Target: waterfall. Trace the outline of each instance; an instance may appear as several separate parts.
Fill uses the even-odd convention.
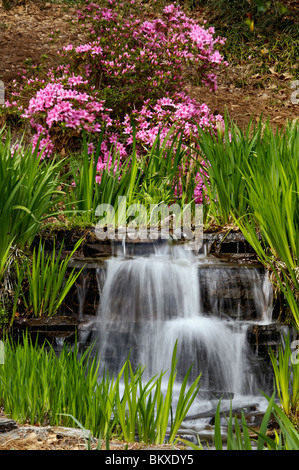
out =
[[[192,365],[191,379],[201,374],[201,388],[208,391],[227,391],[237,395],[251,395],[256,387],[250,368],[249,352],[246,339],[248,322],[233,320],[221,315],[218,304],[212,303],[214,311],[207,313],[204,309],[200,285],[202,266],[206,265],[207,260],[202,260],[180,246],[165,245],[146,256],[125,256],[125,250],[123,246],[120,254],[111,258],[107,261],[105,282],[101,290],[101,300],[97,315],[97,345],[102,365],[115,372],[119,371],[129,355],[133,366],[145,365],[145,375],[150,377],[162,371],[169,369],[174,345],[178,340],[178,379],[183,377]],[[215,287],[207,277],[209,286],[208,296]]]

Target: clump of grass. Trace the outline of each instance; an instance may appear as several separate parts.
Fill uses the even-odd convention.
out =
[[[298,300],[299,284],[298,275],[299,241],[298,235],[299,225],[298,197],[299,193],[299,122],[288,123],[284,130],[274,132],[267,121],[264,126],[261,121],[253,127],[251,122],[244,132],[226,119],[226,130],[214,137],[202,131],[199,142],[207,174],[208,218],[214,218],[219,225],[225,225],[231,222],[238,226],[257,254],[261,262],[275,274],[277,283],[286,297],[293,315],[296,325],[299,326],[299,313]]]
[[[298,450],[299,444],[299,434],[294,424],[275,401],[275,391],[271,397],[264,395],[268,401],[268,405],[263,417],[261,424],[258,430],[254,429],[247,423],[245,415],[241,410],[241,419],[237,414],[233,415],[231,405],[229,414],[226,419],[227,423],[227,439],[224,444],[221,427],[221,400],[219,401],[215,415],[215,424],[212,450],[223,451],[221,450],[235,451],[239,451],[243,450],[247,451],[258,450]],[[198,438],[198,445],[181,438],[180,438],[181,441],[194,450],[204,450],[203,445]],[[274,438],[269,437],[267,433],[272,419],[276,420],[277,428],[273,430]]]
[[[82,217],[86,222],[91,224],[97,222],[99,215],[96,209],[100,206],[113,209],[111,223],[117,223],[121,219],[125,225],[135,214],[126,213],[126,209],[130,207],[137,209],[138,204],[142,204],[146,212],[143,223],[147,223],[150,219],[150,212],[152,207],[161,203],[170,204],[177,200],[180,205],[194,203],[195,176],[198,170],[198,163],[189,164],[181,132],[174,133],[173,128],[163,140],[159,134],[150,149],[141,156],[136,153],[136,140],[134,135],[131,154],[126,161],[120,163],[120,157],[117,152],[112,150],[111,158],[102,171],[99,182],[96,181],[97,167],[103,136],[103,131],[99,138],[97,147],[93,155],[89,155],[88,151],[86,135],[83,135],[83,152],[79,158],[72,157],[70,161],[72,177],[74,184],[69,187],[68,206],[72,208],[70,217]],[[126,206],[122,205],[122,200],[126,200]],[[184,171],[184,166],[188,166],[188,171]],[[138,219],[142,219],[141,214]]]
[[[299,359],[292,360],[292,353],[290,345],[290,339],[289,335],[284,338],[284,346],[280,344],[278,351],[278,358],[272,349],[270,353],[271,362],[273,367],[277,392],[282,408],[286,415],[296,417],[299,413]]]
[[[199,129],[200,135],[198,141],[198,145],[201,151],[201,156],[205,163],[204,168],[207,174],[206,183],[206,193],[209,202],[208,206],[209,214],[220,225],[225,225],[232,221],[232,215],[242,215],[246,213],[248,209],[247,190],[247,183],[243,176],[242,171],[247,162],[252,163],[258,143],[261,138],[261,134],[262,126],[261,121],[257,127],[253,122],[249,123],[245,132],[240,129],[225,116],[225,126],[224,131],[219,130],[217,135],[213,135],[204,131]]]
[[[176,378],[177,350],[177,341],[174,347],[166,390],[163,394],[163,379],[164,373],[159,374],[157,379],[153,378],[144,384],[142,380],[142,371],[135,376],[130,365],[124,369],[124,381],[125,391],[121,399],[118,388],[116,399],[116,410],[122,431],[124,439],[129,442],[134,442],[137,428],[137,433],[140,440],[146,442],[153,442],[157,444],[163,444],[168,433],[167,442],[173,443],[181,424],[185,417],[197,394],[199,389],[198,383],[201,375],[193,382],[188,391],[186,391],[190,368],[182,382],[174,416],[172,416],[173,408],[173,390]]]
[[[21,142],[18,146],[13,145],[9,131],[4,139],[5,127],[0,132],[0,257],[1,261],[7,250],[13,243],[17,243],[19,248],[23,249],[26,245],[30,245],[40,229],[42,222],[46,219],[57,214],[58,203],[62,200],[63,193],[58,189],[61,182],[60,177],[60,172],[64,162],[63,160],[58,161],[54,158],[51,162],[43,160],[43,152],[39,154],[30,147],[23,147]]]
[[[59,204],[62,200],[64,194],[59,188],[61,181],[61,171],[64,161],[58,161],[54,158],[51,162],[43,160],[43,151],[39,154],[29,146],[25,147],[22,140],[17,144],[13,144],[9,130],[4,127],[0,131],[0,280],[1,284],[0,289],[1,301],[4,305],[9,302],[9,293],[13,291],[14,279],[13,267],[15,257],[30,246],[41,227],[44,220],[59,213]],[[13,308],[15,313],[18,293],[16,293]]]
[[[239,214],[236,222],[244,235],[256,251],[261,261],[275,273],[276,280],[287,299],[297,327],[299,327],[299,310],[298,303],[299,281],[298,276],[299,242],[298,234],[299,226],[298,196],[299,192],[299,122],[294,122],[287,125],[286,130],[274,133],[269,127],[265,130],[263,138],[256,151],[256,157],[242,167],[241,173],[245,180],[248,194],[247,199],[250,210],[245,214]]]
[[[73,285],[81,273],[83,269],[79,270],[73,268],[71,272],[67,273],[69,262],[72,257],[84,239],[80,239],[75,245],[71,253],[62,259],[63,242],[57,254],[55,251],[55,243],[51,254],[46,253],[45,247],[40,239],[38,249],[34,248],[33,253],[32,260],[25,262],[19,267],[18,262],[16,262],[17,280],[17,292],[22,292],[22,297],[26,309],[26,313],[33,317],[53,316],[58,312],[59,308]],[[25,279],[28,285],[28,291],[22,290],[22,285]],[[14,305],[16,306],[16,294]]]
[[[77,344],[71,349],[65,345],[58,356],[50,346],[35,343],[26,335],[16,344],[10,339],[5,339],[5,361],[0,370],[0,404],[4,409],[6,414],[21,423],[73,426],[74,422],[78,422],[94,436],[105,438],[120,429],[120,436],[130,441],[135,440],[136,432],[140,441],[152,443],[163,443],[170,425],[169,442],[173,442],[180,425],[198,392],[199,376],[187,391],[187,375],[183,382],[174,419],[170,421],[170,412],[172,408],[172,399],[173,387],[176,374],[176,347],[174,351],[167,391],[164,398],[162,391],[162,375],[144,382],[142,376],[144,368],[139,368],[134,373],[128,358],[116,378],[107,371],[100,377],[99,372],[100,361],[92,346],[80,353]]]

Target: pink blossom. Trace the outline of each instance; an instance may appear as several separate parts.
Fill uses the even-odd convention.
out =
[[[7,101],[6,105],[19,112],[31,125],[35,133],[33,140],[35,146],[40,137],[45,148],[45,155],[49,156],[54,149],[52,138],[57,135],[79,135],[84,128],[91,140],[87,150],[92,153],[99,132],[105,131],[98,167],[97,181],[101,180],[101,173],[111,160],[112,149],[118,152],[122,160],[129,154],[133,138],[132,116],[135,121],[137,144],[140,153],[153,144],[157,136],[165,137],[172,127],[176,131],[181,130],[187,143],[194,143],[200,127],[214,131],[223,124],[222,116],[213,114],[206,104],[198,103],[182,91],[192,78],[192,73],[213,92],[217,87],[217,75],[219,67],[226,64],[216,46],[225,42],[223,38],[215,37],[215,29],[200,25],[195,19],[190,17],[176,4],[168,4],[157,17],[151,17],[146,21],[137,15],[123,14],[124,5],[116,0],[108,0],[109,8],[103,7],[102,3],[86,0],[85,7],[78,11],[78,19],[87,37],[86,43],[76,47],[72,44],[65,45],[59,55],[60,65],[50,70],[46,81],[35,77],[27,78],[23,75],[25,90],[30,91],[31,100],[24,110],[19,96],[15,93],[13,102]],[[202,175],[197,175],[196,197],[200,198],[203,185]]]

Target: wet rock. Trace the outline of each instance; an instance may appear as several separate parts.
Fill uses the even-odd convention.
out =
[[[281,340],[284,330],[284,326],[277,323],[271,324],[254,324],[249,327],[247,334],[247,338],[248,342],[254,349],[257,354],[261,355],[263,354],[267,356],[270,348],[276,350],[279,344],[281,344]]]
[[[200,413],[199,413],[191,415],[185,417],[185,421],[196,420],[205,419],[209,419],[210,417],[210,424],[213,424],[215,418],[216,412],[216,407]],[[251,412],[256,412],[258,404],[251,404],[247,409],[245,408],[232,408],[231,412],[232,412],[233,417],[236,413],[237,415],[240,414],[244,410],[247,415]],[[220,416],[227,416],[230,412],[230,408],[220,409]]]
[[[198,395],[197,393],[197,398],[207,399],[210,400],[229,399],[233,399],[234,397],[234,393],[232,392],[227,391],[199,390]]]
[[[18,428],[18,427],[15,421],[11,419],[4,417],[0,417],[0,433],[4,433],[12,431]]]
[[[228,233],[227,232],[209,233],[204,233],[204,241],[208,253],[213,253],[218,254],[222,253],[248,254],[255,255],[254,251],[241,232],[234,232],[232,231]]]
[[[28,331],[32,338],[37,338],[42,343],[46,338],[51,344],[55,343],[55,338],[61,338],[67,340],[74,339],[78,328],[78,319],[74,316],[66,317],[68,316],[52,316],[54,317],[34,318],[15,318],[13,326],[13,335],[17,337],[22,337],[24,331]]]

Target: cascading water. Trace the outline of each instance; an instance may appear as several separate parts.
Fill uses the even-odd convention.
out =
[[[249,322],[230,318],[221,312],[221,304],[210,301],[212,312],[206,312],[203,305],[200,283],[201,272],[210,260],[205,257],[201,258],[180,246],[162,245],[146,256],[124,256],[124,251],[108,260],[105,273],[105,281],[101,282],[100,303],[97,315],[96,341],[103,365],[114,372],[118,372],[129,355],[131,363],[136,367],[140,364],[145,367],[145,376],[151,377],[159,372],[169,370],[174,344],[178,340],[178,378],[182,378],[192,364],[191,380],[201,373],[201,389],[207,391],[229,392],[235,396],[250,396],[256,393],[259,387],[251,367],[250,353],[246,339]],[[260,313],[266,309],[260,305],[268,302],[263,293],[263,286],[258,287],[253,281],[254,290],[253,294],[258,301]],[[213,289],[217,288],[205,273],[206,289],[207,294],[211,299]],[[227,287],[229,274],[222,267],[220,281],[223,287]],[[250,276],[257,276],[252,269]]]
[[[106,261],[104,268],[99,266],[96,271],[96,278],[100,300],[96,317],[81,330],[81,339],[91,333],[90,342],[96,343],[102,369],[107,369],[112,373],[118,373],[129,356],[133,369],[145,365],[144,376],[145,380],[170,369],[174,345],[177,339],[177,386],[179,391],[181,381],[191,366],[190,382],[201,373],[199,394],[192,406],[182,428],[186,434],[205,434],[220,398],[222,410],[228,410],[232,398],[233,408],[258,409],[262,412],[268,405],[259,390],[268,391],[265,387],[270,382],[261,369],[261,362],[248,342],[248,331],[258,324],[264,325],[272,322],[272,288],[265,274],[254,268],[232,265],[222,262],[210,255],[197,255],[180,245],[158,244],[149,244],[145,252],[130,252],[130,247],[123,242],[120,246],[120,250]],[[177,396],[174,392],[174,405]]]

